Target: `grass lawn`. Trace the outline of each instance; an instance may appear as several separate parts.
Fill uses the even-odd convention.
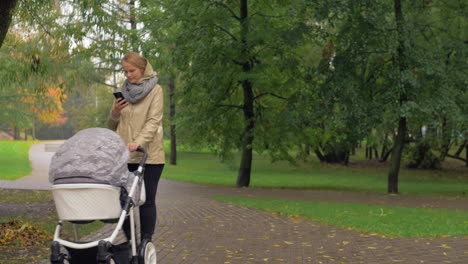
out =
[[[299,163],[297,167],[284,161],[271,163],[266,155],[254,155],[250,187],[265,188],[314,189],[358,192],[387,193],[387,179],[388,169],[386,165],[376,162],[368,162],[364,160],[362,153],[358,151],[357,155],[351,157],[350,166],[320,164],[313,156],[308,163]],[[420,195],[467,197],[468,189],[468,170],[461,161],[447,159],[442,170],[419,170],[402,168],[399,177],[399,190],[401,194]],[[179,147],[178,156],[178,164],[174,166],[167,163],[163,174],[163,178],[196,183],[235,186],[237,173],[239,163],[237,159],[223,163],[213,154],[206,150],[194,152],[187,148]],[[11,180],[28,175],[31,171],[28,155],[28,148],[37,141],[0,141],[0,180]],[[169,153],[169,146],[166,141],[166,153]]]
[[[436,209],[414,208],[391,206],[373,205],[369,205],[346,203],[333,203],[306,201],[299,201],[275,199],[252,198],[238,197],[214,197],[213,199],[225,201],[243,206],[281,214],[288,217],[302,217],[329,224],[373,234],[389,237],[426,237],[449,236],[461,236],[468,235],[468,211]]]
[[[29,156],[28,152],[31,145],[37,143],[37,141],[0,141],[0,180],[13,180],[27,175],[31,173],[31,168],[29,160]]]
[[[313,159],[308,163],[303,163],[298,166],[291,165],[287,162],[281,162],[271,163],[267,157],[254,154],[253,166],[250,187],[265,188],[310,189],[378,193],[383,194],[387,192],[387,178],[388,170],[386,166],[376,162],[368,162],[361,160],[353,161],[353,156],[349,166],[321,164]],[[399,182],[399,190],[401,194],[439,196],[446,196],[467,197],[468,189],[468,169],[460,162],[447,160],[448,168],[441,170],[420,170],[401,168]],[[210,153],[204,152],[180,152],[178,154],[178,164],[174,166],[167,163],[163,174],[163,178],[195,183],[234,186],[236,182],[238,161],[233,161],[226,163],[220,163],[217,157]]]

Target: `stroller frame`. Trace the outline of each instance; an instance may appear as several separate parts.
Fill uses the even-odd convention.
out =
[[[73,261],[70,256],[60,251],[60,247],[63,246],[73,249],[82,250],[97,247],[96,263],[101,264],[106,264],[115,263],[113,259],[113,254],[109,251],[114,244],[118,234],[122,228],[127,216],[129,214],[131,238],[130,236],[131,252],[131,258],[129,263],[136,264],[156,264],[156,251],[152,242],[146,241],[145,245],[137,244],[137,233],[135,229],[135,216],[134,214],[135,204],[132,199],[136,193],[137,187],[144,188],[143,184],[143,175],[145,164],[147,157],[147,153],[145,149],[138,147],[137,151],[142,152],[143,156],[139,164],[138,168],[134,173],[135,177],[130,190],[118,218],[117,224],[110,236],[96,241],[81,243],[73,242],[60,238],[64,220],[59,219],[58,223],[55,230],[51,250],[50,260],[52,264],[63,264],[65,260],[69,261]],[[105,186],[109,187],[109,185],[99,184],[73,184],[79,187],[84,185],[87,186]],[[155,254],[150,257],[151,263],[145,263],[148,254]],[[74,229],[75,240],[78,240],[76,229]],[[91,221],[98,220],[107,220],[105,219],[94,219]],[[89,221],[88,218],[82,221]],[[137,251],[137,246],[141,247]],[[74,228],[77,226],[74,222]],[[111,186],[119,189],[119,187]]]

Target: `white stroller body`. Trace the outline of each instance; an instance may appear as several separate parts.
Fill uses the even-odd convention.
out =
[[[144,166],[147,157],[145,149],[139,148],[143,155],[138,168],[134,173],[128,171],[127,166],[129,153],[125,145],[118,135],[111,130],[100,128],[91,128],[79,132],[65,143],[57,152],[52,159],[50,173],[50,180],[53,184],[52,191],[59,219],[52,244],[50,260],[52,264],[73,263],[113,263],[122,264],[126,263],[157,264],[155,246],[150,242],[140,245],[136,232],[136,218],[134,212],[135,207],[144,203],[145,195],[143,180]],[[60,238],[63,222],[67,221],[75,224],[88,223],[96,220],[118,223],[110,235],[99,240],[87,242],[70,241]],[[117,236],[121,230],[124,222],[128,217],[130,221],[131,238],[129,242],[116,245]],[[68,254],[60,252],[61,245],[65,247]],[[78,240],[76,233],[74,240]]]

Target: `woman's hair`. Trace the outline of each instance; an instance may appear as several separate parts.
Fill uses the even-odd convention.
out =
[[[134,66],[143,71],[145,70],[147,64],[147,60],[136,52],[128,52],[123,58],[121,63],[126,62]]]

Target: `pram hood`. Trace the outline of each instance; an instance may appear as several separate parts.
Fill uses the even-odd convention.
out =
[[[114,186],[123,187],[129,190],[135,176],[132,172],[128,171],[127,165],[129,158],[129,151],[120,136],[111,130],[103,128],[88,128],[77,133],[66,141],[58,150],[52,158],[49,173],[49,180],[52,184],[67,183],[95,183],[108,184]]]

